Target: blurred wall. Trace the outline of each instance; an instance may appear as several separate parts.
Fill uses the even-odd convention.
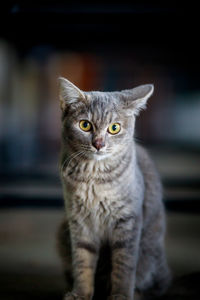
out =
[[[182,18],[179,7],[154,5],[145,6],[118,4],[107,7],[105,3],[97,9],[91,5],[68,6],[63,4],[60,6],[52,1],[50,6],[32,4],[28,5],[19,0],[18,5],[11,5],[8,10],[11,26],[6,27],[0,41],[0,165],[1,171],[6,170],[38,168],[49,168],[58,161],[60,142],[60,115],[58,99],[57,80],[58,76],[64,76],[84,90],[119,90],[134,87],[139,84],[154,83],[155,87],[155,93],[149,101],[147,111],[143,112],[137,123],[136,138],[141,142],[157,145],[181,146],[200,149],[200,107],[199,60],[197,48],[193,49],[185,42],[187,37],[186,27],[182,27],[180,32],[174,25],[176,21]],[[144,27],[136,25],[145,18],[146,22]],[[29,27],[29,35],[26,34],[25,25]],[[163,32],[157,32],[159,25]],[[120,17],[121,23],[115,23]],[[193,40],[190,33],[189,39]]]

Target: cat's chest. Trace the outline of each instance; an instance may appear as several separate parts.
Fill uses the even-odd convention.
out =
[[[85,227],[85,231],[88,228],[92,229],[95,234],[102,236],[109,234],[109,230],[115,222],[119,215],[124,213],[121,208],[121,200],[119,196],[115,191],[115,189],[109,189],[105,186],[99,186],[92,182],[89,184],[82,184],[76,191],[72,196],[71,207],[71,217],[75,218],[79,217],[79,221],[82,220],[81,222]]]
[[[71,196],[72,196],[73,202],[83,206],[91,212],[89,213],[99,214],[103,213],[104,215],[106,212],[110,212],[113,210],[117,207],[117,202],[119,203],[120,199],[118,191],[115,187],[107,184],[99,185],[94,182],[94,180],[90,180],[89,182],[85,183],[78,184],[74,192]]]
[[[95,225],[97,222],[104,223],[110,221],[116,218],[116,216],[120,217],[120,215],[125,213],[128,208],[127,201],[130,200],[130,187],[132,187],[129,166],[125,165],[126,169],[122,164],[122,170],[120,164],[116,162],[116,167],[114,166],[110,169],[92,164],[84,166],[78,166],[70,170],[66,173],[64,178],[66,194],[65,200],[68,208],[74,216],[79,216],[83,219],[87,217],[91,220],[95,220]],[[119,173],[121,169],[123,172]]]

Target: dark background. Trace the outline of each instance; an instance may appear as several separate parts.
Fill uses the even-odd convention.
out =
[[[149,101],[147,110],[141,114],[137,122],[136,140],[149,149],[156,163],[164,184],[164,200],[167,211],[168,228],[167,245],[168,258],[176,277],[197,272],[200,268],[199,253],[200,247],[199,236],[200,222],[199,218],[200,208],[200,76],[199,12],[198,6],[191,1],[186,4],[178,4],[173,1],[94,1],[8,1],[0,7],[0,210],[0,278],[2,282],[0,290],[0,299],[31,299],[36,296],[40,299],[55,298],[60,299],[64,285],[62,274],[55,249],[55,232],[63,211],[63,201],[58,169],[58,163],[60,147],[60,116],[57,85],[57,76],[64,76],[84,90],[117,90],[131,88],[143,83],[153,83],[155,87],[154,95]],[[187,293],[181,290],[181,296],[177,293],[175,299],[182,299]],[[187,284],[196,282],[196,277]],[[190,298],[191,290],[198,290],[190,286]]]

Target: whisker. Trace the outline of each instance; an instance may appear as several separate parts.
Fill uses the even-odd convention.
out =
[[[73,152],[70,156],[66,158],[61,168],[61,171],[62,173],[66,165],[66,163],[68,163],[66,168],[67,168],[70,162],[77,156],[83,152],[79,150],[80,151]]]
[[[75,154],[69,161],[65,169],[67,169],[72,161],[77,157],[82,154],[84,154],[84,151],[79,151],[76,153]],[[78,160],[78,162],[79,162],[79,161]]]
[[[80,148],[86,150],[91,150],[91,147],[89,146],[84,145],[80,145]]]
[[[144,144],[144,142],[141,138],[135,137],[134,136],[134,141],[135,141],[141,144]]]

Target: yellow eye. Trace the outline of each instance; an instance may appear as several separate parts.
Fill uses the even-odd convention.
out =
[[[119,123],[114,123],[110,125],[109,124],[108,131],[109,133],[113,135],[119,133],[121,129],[121,127]]]
[[[90,122],[86,120],[81,120],[79,124],[79,125],[82,130],[87,132],[91,130],[92,128],[92,126]]]

